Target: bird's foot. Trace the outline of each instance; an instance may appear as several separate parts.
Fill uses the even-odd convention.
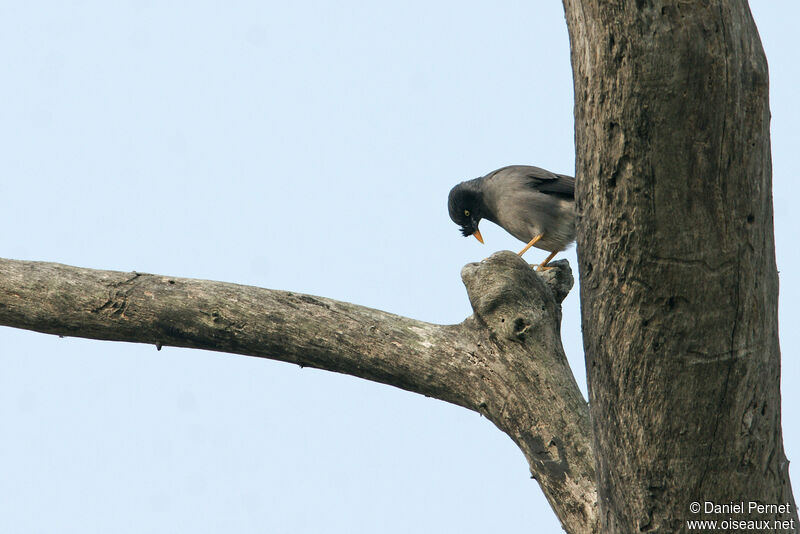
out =
[[[538,267],[537,272],[540,272],[551,269],[553,267],[547,266],[548,264],[554,257],[557,254],[558,250],[552,252],[551,253]]]

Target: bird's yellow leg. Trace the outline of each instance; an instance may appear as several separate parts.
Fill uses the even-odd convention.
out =
[[[543,237],[543,233],[534,237],[517,255],[521,256]]]
[[[553,268],[551,267],[546,267],[549,261],[553,259],[554,257],[558,252],[559,251],[553,251],[538,267],[537,271],[541,271],[545,270]]]

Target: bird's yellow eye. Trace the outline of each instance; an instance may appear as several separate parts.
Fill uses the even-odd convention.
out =
[[[468,217],[470,216],[470,214],[469,210],[464,210],[464,215]]]

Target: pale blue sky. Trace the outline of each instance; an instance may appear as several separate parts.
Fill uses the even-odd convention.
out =
[[[325,295],[433,322],[458,323],[471,312],[458,272],[464,264],[521,244],[488,222],[481,226],[487,245],[462,238],[446,214],[446,196],[452,184],[510,163],[530,163],[568,174],[574,171],[572,87],[566,26],[560,2],[140,2],[6,2],[0,5],[0,225],[0,256],[100,268],[212,279]],[[484,419],[466,410],[377,384],[259,359],[180,349],[67,339],[0,328],[0,475],[0,533],[413,533],[560,532],[560,528],[514,443]],[[785,442],[790,461],[800,457],[799,366],[800,258],[796,244],[797,147],[797,3],[758,0],[752,6],[770,62],[776,232],[780,270]],[[574,372],[585,391],[576,290],[564,304],[563,338]]]

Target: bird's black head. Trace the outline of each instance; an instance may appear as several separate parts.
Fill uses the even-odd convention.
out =
[[[482,237],[478,229],[478,224],[483,216],[484,206],[481,192],[475,188],[472,182],[462,182],[454,187],[449,194],[448,203],[448,207],[450,218],[459,226],[461,231],[464,236],[474,235],[481,242],[483,242]]]

